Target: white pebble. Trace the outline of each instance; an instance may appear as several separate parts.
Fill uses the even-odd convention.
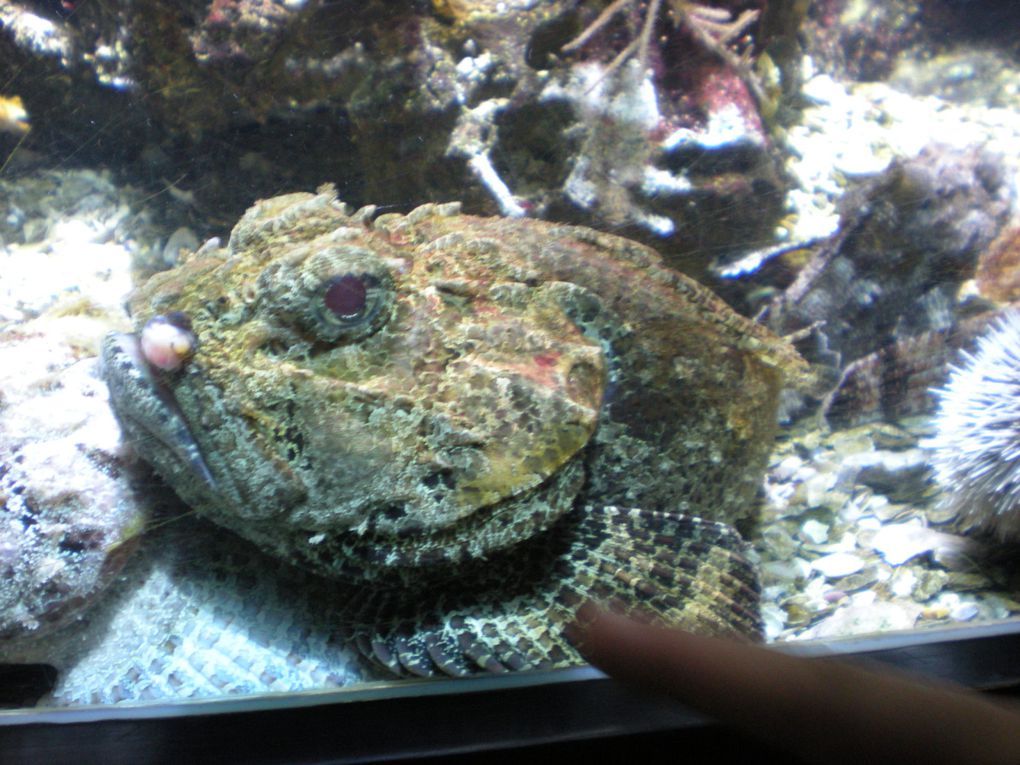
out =
[[[908,569],[904,569],[897,572],[892,581],[890,588],[891,592],[896,596],[905,598],[910,596],[913,592],[918,582],[916,575]]]
[[[816,544],[824,544],[828,539],[830,526],[812,519],[805,522],[801,528],[801,533],[803,537]]]
[[[765,603],[762,608],[762,615],[764,623],[766,640],[772,641],[781,634],[785,626],[786,620],[786,612],[774,603]]]
[[[979,609],[975,603],[971,602],[962,603],[951,611],[950,616],[954,621],[968,621],[978,615]]]
[[[898,566],[915,557],[930,551],[937,545],[938,535],[918,523],[903,523],[885,526],[876,532],[871,542],[871,546],[891,565]]]
[[[866,563],[858,556],[847,553],[838,552],[819,558],[811,563],[812,568],[828,578],[836,578],[846,576],[861,571]]]

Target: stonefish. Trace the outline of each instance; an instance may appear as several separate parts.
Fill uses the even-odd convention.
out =
[[[281,561],[315,573],[336,617],[328,628],[388,672],[429,676],[559,666],[580,661],[561,629],[583,599],[609,600],[699,632],[757,634],[757,577],[731,524],[749,516],[774,434],[778,394],[785,378],[799,374],[803,363],[787,343],[731,310],[708,290],[664,266],[652,249],[582,227],[462,215],[457,205],[425,205],[406,215],[350,210],[326,187],[258,202],[240,219],[225,247],[208,246],[137,289],[129,304],[137,335],[110,335],[103,344],[103,372],[117,416],[134,448],[198,514],[238,534]]]

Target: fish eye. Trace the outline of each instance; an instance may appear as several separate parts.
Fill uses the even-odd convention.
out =
[[[353,246],[332,246],[319,248],[304,257],[282,258],[260,274],[255,291],[264,311],[283,323],[291,323],[320,343],[341,344],[356,341],[376,333],[389,320],[395,300],[394,280],[386,263],[369,249]]]
[[[362,338],[377,331],[386,321],[392,301],[392,285],[386,275],[363,272],[346,272],[329,277],[322,282],[312,303],[311,318],[311,328],[321,340],[329,342],[343,342]]]
[[[328,281],[323,299],[327,308],[341,321],[354,321],[359,319],[364,313],[368,305],[368,285],[372,280],[370,275],[343,274]]]

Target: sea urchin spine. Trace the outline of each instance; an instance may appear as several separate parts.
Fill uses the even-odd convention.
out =
[[[994,532],[1002,539],[1020,539],[1020,311],[1012,310],[1007,312],[980,337],[973,353],[963,353],[961,365],[953,369],[948,384],[935,392],[939,400],[936,435],[923,443],[933,451],[932,465],[937,481],[945,493],[943,502],[956,511],[964,525]]]

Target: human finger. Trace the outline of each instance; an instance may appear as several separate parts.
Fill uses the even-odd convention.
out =
[[[880,672],[833,660],[794,657],[761,646],[687,633],[635,621],[588,605],[580,611],[575,633],[585,657],[613,677],[664,693],[766,742],[817,762],[836,763],[884,762],[953,763],[1020,763],[1020,711],[999,705],[963,688],[920,681],[895,672]]]

